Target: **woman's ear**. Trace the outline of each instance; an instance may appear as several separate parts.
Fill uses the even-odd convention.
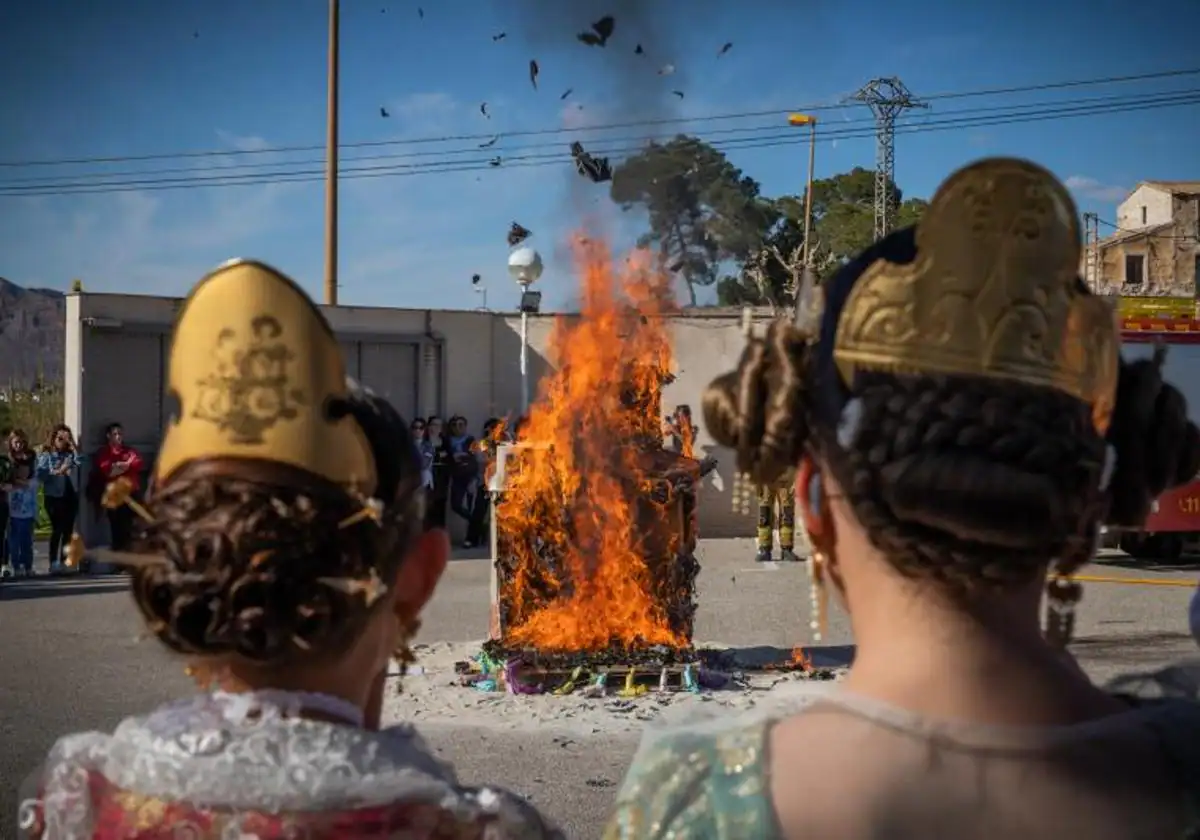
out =
[[[824,526],[826,515],[824,508],[826,501],[819,468],[811,456],[807,454],[802,460],[797,471],[796,486],[796,495],[802,515],[805,529],[810,536],[820,538],[824,536]]]
[[[410,617],[415,617],[430,599],[446,567],[450,553],[449,538],[444,530],[433,529],[421,535],[401,565],[395,586],[396,601]]]

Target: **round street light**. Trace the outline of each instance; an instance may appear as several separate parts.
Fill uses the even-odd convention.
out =
[[[540,254],[535,250],[529,247],[522,247],[512,251],[508,259],[508,269],[515,282],[524,289],[537,282],[543,272],[544,266]]]

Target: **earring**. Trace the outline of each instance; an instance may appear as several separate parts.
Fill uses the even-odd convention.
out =
[[[411,618],[401,618],[401,632],[397,647],[392,656],[393,660],[398,663],[400,672],[397,682],[397,693],[403,693],[403,677],[407,674],[408,668],[416,662],[416,657],[410,645],[411,641],[419,631],[421,623],[417,617]]]
[[[753,494],[752,484],[747,474],[739,472],[734,474],[731,491],[731,503],[733,512],[748,516],[751,511],[751,498]]]
[[[822,641],[827,629],[828,594],[825,580],[827,557],[825,553],[819,550],[814,546],[809,564],[811,617],[810,625],[813,641],[818,642]]]
[[[1048,580],[1046,588],[1047,602],[1045,636],[1053,644],[1058,647],[1064,647],[1072,640],[1075,623],[1076,608],[1082,597],[1082,585],[1068,574],[1056,573]]]

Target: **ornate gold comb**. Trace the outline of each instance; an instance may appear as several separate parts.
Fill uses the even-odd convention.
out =
[[[355,486],[368,496],[374,492],[377,480],[374,460],[364,433],[352,417],[330,417],[325,410],[331,399],[348,396],[345,367],[337,339],[319,310],[299,286],[276,270],[256,262],[238,261],[226,264],[200,281],[184,304],[175,327],[169,365],[169,388],[178,397],[179,413],[169,422],[155,468],[155,478],[163,479],[187,461],[225,457],[269,460],[298,467],[344,486]]]
[[[878,259],[858,278],[839,317],[833,356],[842,379],[851,384],[857,369],[936,375],[958,375],[1010,380],[1065,392],[1091,406],[1096,430],[1106,433],[1115,401],[1120,345],[1113,311],[1106,302],[1082,289],[1078,277],[1081,248],[1077,210],[1066,188],[1047,170],[1023,160],[996,158],[973,163],[950,176],[938,190],[916,231],[917,259],[907,266]]]

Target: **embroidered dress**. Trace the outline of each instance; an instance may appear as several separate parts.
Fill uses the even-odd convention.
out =
[[[620,791],[615,812],[604,834],[605,840],[781,840],[784,836],[772,797],[770,739],[775,727],[795,716],[812,732],[812,753],[801,768],[788,767],[783,778],[805,811],[801,836],[853,840],[882,836],[1001,840],[1017,836],[1030,840],[1085,836],[1091,840],[1195,840],[1200,810],[1200,706],[1185,700],[1146,701],[1119,715],[1064,727],[993,727],[934,721],[845,691],[835,691],[787,714],[757,713],[750,717],[692,722],[647,734]]]
[[[452,769],[434,757],[414,729],[404,727],[374,732],[349,725],[298,718],[288,704],[262,695],[215,694],[201,695],[161,708],[148,716],[125,719],[112,734],[89,733],[66,736],[55,745],[40,778],[40,788],[22,803],[21,826],[27,836],[53,840],[196,840],[203,838],[255,838],[259,840],[362,838],[405,838],[409,840],[560,839],[522,799],[499,789],[459,786]]]

